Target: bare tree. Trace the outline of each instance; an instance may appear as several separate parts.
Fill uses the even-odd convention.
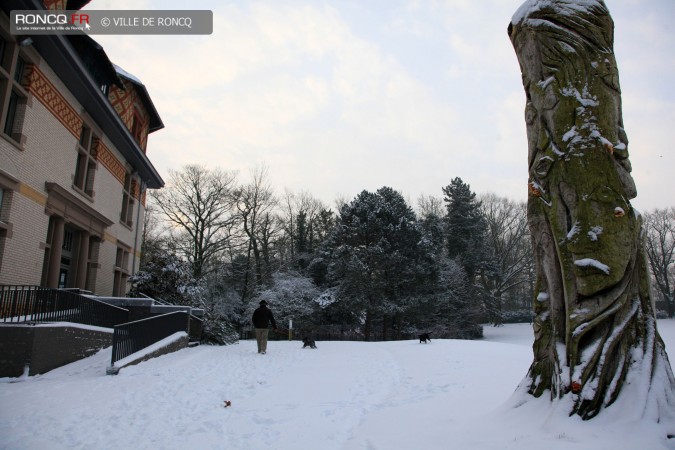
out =
[[[527,221],[526,207],[524,203],[517,203],[505,198],[498,197],[494,194],[487,194],[480,197],[481,207],[488,227],[487,236],[487,246],[490,254],[487,264],[479,273],[478,278],[485,295],[486,309],[490,321],[495,325],[502,325],[502,295],[529,281],[528,272],[531,265],[532,256],[530,236]]]
[[[283,236],[280,243],[283,247],[283,253],[289,261],[293,261],[295,254],[295,250],[296,226],[297,210],[296,206],[297,198],[295,194],[288,190],[286,190],[284,195],[280,202],[280,219],[283,231]]]
[[[263,277],[266,282],[272,282],[272,273],[278,269],[278,265],[275,267],[277,244],[277,239],[281,232],[281,222],[279,217],[270,212],[265,212],[260,223],[259,232],[259,240],[263,263],[262,265],[263,271]]]
[[[281,202],[280,222],[284,235],[279,237],[279,243],[283,248],[282,253],[289,256],[289,260],[296,264],[298,253],[311,253],[319,242],[325,237],[324,225],[326,208],[322,202],[307,192],[303,191],[296,195],[287,190]]]
[[[198,279],[211,270],[210,264],[229,244],[229,238],[237,218],[234,213],[234,195],[235,174],[217,169],[210,169],[197,165],[186,165],[179,171],[169,170],[169,181],[164,189],[150,192],[155,204],[171,227],[171,233],[178,250],[190,263],[193,276]]]
[[[165,246],[162,236],[162,231],[160,228],[160,222],[161,218],[157,206],[154,205],[152,196],[149,195],[143,218],[143,222],[141,252],[140,266],[142,268],[147,261],[148,256],[154,251],[156,251]]]
[[[246,259],[247,257],[247,266],[244,276],[242,294],[243,299],[252,294],[252,286],[261,286],[265,278],[265,272],[270,270],[264,267],[264,252],[269,251],[262,246],[269,244],[269,240],[264,238],[267,229],[270,225],[270,214],[272,214],[277,203],[273,190],[269,182],[268,170],[263,165],[251,171],[251,181],[237,189],[236,204],[238,216],[248,241]],[[251,279],[251,265],[254,270],[254,280]]]
[[[668,317],[672,318],[675,314],[675,206],[665,209],[656,209],[652,212],[644,215],[646,232],[646,249],[652,274],[657,288],[666,306]]]
[[[418,216],[424,218],[432,215],[436,217],[443,217],[446,212],[446,208],[444,202],[442,198],[431,195],[427,195],[421,194],[417,201],[417,210]]]

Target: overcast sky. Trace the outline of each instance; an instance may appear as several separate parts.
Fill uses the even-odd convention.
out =
[[[523,115],[525,99],[517,60],[505,29],[523,0],[316,0],[223,1],[93,0],[86,9],[211,9],[215,17],[212,36],[93,36],[104,48],[112,61],[143,80],[166,127],[150,136],[147,154],[166,182],[169,169],[179,169],[187,163],[238,171],[242,182],[256,166],[266,165],[277,193],[306,191],[332,207],[337,196],[350,201],[358,192],[388,186],[402,192],[414,206],[420,194],[442,196],[441,188],[460,176],[478,194],[492,192],[516,200],[525,200],[527,191],[527,148]],[[615,23],[615,49],[623,95],[623,113],[638,196],[632,203],[642,211],[675,206],[675,150],[672,146],[675,117],[675,0],[606,0]]]

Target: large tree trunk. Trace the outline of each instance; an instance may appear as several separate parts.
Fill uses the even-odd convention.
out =
[[[534,361],[523,386],[536,397],[548,392],[552,399],[570,399],[570,412],[588,420],[613,403],[628,389],[635,393],[631,407],[644,414],[656,412],[657,420],[675,420],[675,380],[661,339],[657,331],[653,303],[650,296],[648,268],[644,250],[642,220],[629,201],[637,195],[631,175],[626,133],[623,128],[617,65],[613,53],[613,22],[602,0],[582,2],[529,0],[517,11],[508,30],[520,63],[527,100],[525,116],[529,150],[529,184],[528,219],[534,245],[536,272]]]

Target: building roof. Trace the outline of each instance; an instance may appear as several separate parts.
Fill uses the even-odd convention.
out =
[[[154,132],[165,127],[150,97],[144,84],[136,77],[115,64],[112,63],[117,75],[131,82],[135,87],[150,117],[149,132]]]
[[[164,186],[164,181],[112,106],[107,97],[101,89],[102,84],[108,86],[116,81],[117,72],[107,58],[101,46],[87,36],[79,40],[63,35],[32,35],[33,46],[92,118],[102,129],[115,147],[136,171],[148,188],[157,189]],[[39,0],[10,0],[1,2],[0,7],[9,17],[11,10],[40,10],[45,8]],[[152,107],[147,109],[151,116],[151,132],[164,127],[144,87],[141,82],[139,92],[144,101]],[[77,44],[94,51],[90,55],[92,59],[85,62],[76,48]],[[78,42],[75,47],[71,41]],[[117,85],[122,83],[117,79]],[[113,76],[110,68],[115,72]]]
[[[113,64],[109,59],[102,46],[88,35],[83,33],[74,35],[67,35],[66,38],[70,43],[81,58],[83,64],[99,86],[110,86],[114,84],[124,89]]]

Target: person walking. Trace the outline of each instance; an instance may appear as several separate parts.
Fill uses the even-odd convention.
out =
[[[276,330],[277,326],[272,311],[267,306],[267,301],[262,300],[259,307],[253,312],[252,320],[255,330],[257,345],[259,354],[266,354],[267,343],[269,330],[269,323],[271,323],[274,330]]]

